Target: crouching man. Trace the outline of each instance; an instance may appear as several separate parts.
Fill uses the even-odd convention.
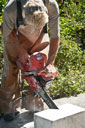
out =
[[[21,106],[21,97],[20,78],[20,71],[16,63],[17,59],[20,59],[21,62],[25,63],[27,58],[32,54],[36,52],[41,52],[47,55],[46,65],[44,70],[49,70],[50,65],[53,65],[55,60],[56,54],[58,50],[60,39],[59,17],[59,10],[58,5],[55,0],[21,0],[21,9],[23,10],[20,10],[22,15],[23,23],[19,24],[18,25],[17,16],[18,12],[17,9],[17,5],[16,0],[10,0],[6,6],[4,11],[3,20],[3,28],[4,48],[4,65],[2,81],[2,85],[0,89],[0,108],[3,112],[4,114],[4,118],[7,122],[8,121],[12,120],[18,115],[17,108]],[[35,98],[32,94],[33,93],[31,89],[29,89],[27,95],[28,93],[27,103],[26,107],[30,110],[33,111],[33,101],[35,101],[35,105],[37,109],[35,111],[44,109],[43,108],[43,102],[38,98],[39,97]],[[50,40],[45,25],[48,21],[48,26],[50,34]]]

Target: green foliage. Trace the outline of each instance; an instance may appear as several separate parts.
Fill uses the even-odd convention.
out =
[[[0,25],[2,21],[2,17],[3,11],[5,6],[8,1],[9,0],[0,0]]]
[[[64,3],[60,10],[61,18],[60,16],[61,25],[60,23],[61,27],[61,37],[62,35],[65,39],[69,39],[68,38],[75,41],[76,40],[76,36],[79,36],[77,35],[81,33],[77,33],[82,29],[84,29],[85,31],[85,25],[84,27],[85,23],[85,17],[84,19],[85,15],[85,3],[82,3],[82,2],[78,5],[74,4],[76,3],[70,2],[70,5],[68,2],[64,2]]]
[[[55,66],[58,68],[59,74],[58,76],[53,83],[52,88],[51,86],[49,93],[50,91],[51,96],[52,96],[55,98],[66,96],[76,95],[79,93],[85,92],[85,49],[85,17],[85,4],[82,2],[81,1],[79,5],[77,5],[70,0],[68,1],[65,0],[64,4],[62,5],[60,5],[60,17],[61,35],[61,42],[59,51],[56,57]],[[81,46],[83,47],[80,47]]]
[[[84,51],[82,51],[74,41],[66,40],[65,40],[61,43],[59,51],[56,58],[55,65],[56,66],[57,66],[59,73],[58,78],[57,76],[53,84],[53,85],[50,90],[50,94],[54,97],[59,97],[75,95],[77,94],[85,91],[85,80],[84,82],[85,76],[85,65],[84,67],[85,63],[85,56]]]
[[[3,58],[2,60],[3,56],[3,44],[1,32],[0,30],[0,80],[1,78],[2,68]],[[2,22],[2,17],[4,8],[6,4],[6,2],[9,0],[0,0],[0,26]]]

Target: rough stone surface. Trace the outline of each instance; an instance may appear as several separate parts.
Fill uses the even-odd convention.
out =
[[[85,109],[71,104],[63,104],[65,105],[61,105],[59,108],[59,110],[53,109],[49,109],[35,114],[34,117],[34,124],[35,128],[85,128]]]

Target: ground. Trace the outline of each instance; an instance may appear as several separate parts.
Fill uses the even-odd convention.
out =
[[[20,114],[14,121],[10,122],[6,122],[2,119],[4,118],[0,119],[0,128],[34,128],[33,125],[33,119],[34,115],[33,117],[34,113],[27,111],[24,109],[22,109]],[[85,92],[84,94],[80,94],[77,96],[76,97],[72,96],[68,98],[63,98],[55,100],[53,101],[57,104],[55,105],[59,105],[58,106],[63,104],[70,103],[81,107],[85,108]],[[48,108],[45,104],[45,109],[47,109]]]

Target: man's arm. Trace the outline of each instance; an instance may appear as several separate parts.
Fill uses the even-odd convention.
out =
[[[52,64],[53,65],[54,64],[56,55],[58,51],[60,41],[60,37],[56,38],[51,38],[50,42],[50,46],[48,58],[47,65]]]
[[[48,27],[49,25],[50,39],[50,46],[48,58],[47,65],[52,64],[53,66],[55,59],[56,55],[58,51],[60,40],[60,33],[59,18],[59,8],[57,3],[56,0],[49,0],[48,7],[47,5],[48,10],[49,20]]]

